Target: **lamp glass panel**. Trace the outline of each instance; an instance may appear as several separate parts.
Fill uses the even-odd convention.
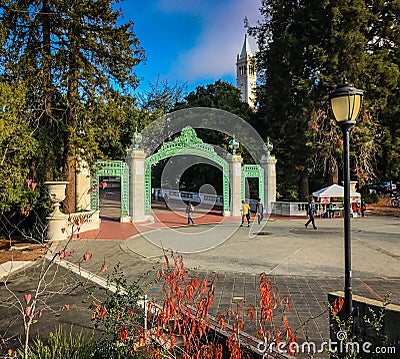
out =
[[[349,118],[349,96],[345,96],[335,97],[331,98],[331,105],[333,113],[335,118],[337,122],[347,121]]]
[[[358,93],[357,95],[350,96],[350,108],[352,108],[351,118],[350,119],[351,121],[355,121],[359,113],[361,105],[361,97]]]

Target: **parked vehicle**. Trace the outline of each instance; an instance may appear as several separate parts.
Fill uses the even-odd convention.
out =
[[[389,182],[381,182],[373,184],[368,185],[368,189],[370,193],[375,192],[383,194],[388,194],[392,191],[392,187],[391,182],[387,181]]]

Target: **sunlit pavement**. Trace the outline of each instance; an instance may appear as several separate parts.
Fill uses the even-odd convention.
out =
[[[74,240],[71,246],[74,254],[69,260],[80,261],[80,254],[89,251],[93,254],[93,261],[81,265],[89,270],[102,275],[99,271],[104,259],[110,268],[119,262],[128,278],[136,278],[152,265],[157,269],[163,260],[164,251],[171,248],[183,254],[185,265],[191,273],[202,276],[213,271],[218,273],[221,280],[216,289],[216,297],[212,313],[221,313],[230,307],[233,298],[244,298],[247,302],[255,304],[259,303],[259,274],[264,271],[277,287],[280,294],[290,296],[292,304],[288,319],[293,329],[297,329],[300,344],[307,338],[318,343],[329,338],[329,330],[327,306],[327,293],[344,289],[343,219],[316,219],[317,230],[304,227],[305,218],[287,219],[274,217],[264,220],[260,226],[253,220],[250,227],[240,227],[240,218],[227,218],[211,215],[195,218],[196,226],[188,226],[185,211],[177,213],[158,209],[155,222],[137,225],[131,236],[119,229],[126,225],[112,222],[112,232],[102,228],[101,240]],[[382,301],[389,291],[393,302],[400,305],[400,218],[392,217],[371,217],[352,219],[353,293]],[[159,289],[148,281],[147,286],[149,298],[160,296]],[[118,239],[118,233],[124,234]]]
[[[290,296],[292,305],[288,320],[292,328],[297,330],[300,343],[307,339],[319,343],[329,338],[329,330],[327,306],[327,294],[332,291],[343,290],[344,280],[343,219],[317,219],[317,230],[304,228],[305,218],[298,219],[266,218],[259,227],[253,220],[250,227],[239,227],[241,218],[223,217],[211,214],[203,215],[199,213],[194,219],[197,226],[188,226],[184,210],[177,212],[165,210],[159,207],[155,212],[155,221],[137,225],[123,224],[109,218],[103,218],[100,231],[84,234],[70,243],[68,249],[72,254],[66,260],[104,279],[108,273],[100,270],[106,262],[110,271],[118,262],[128,280],[138,280],[151,299],[161,298],[160,287],[154,283],[155,272],[162,264],[164,251],[178,243],[187,269],[194,275],[204,276],[213,271],[219,273],[220,281],[216,287],[216,297],[212,309],[216,315],[229,308],[233,300],[245,299],[249,303],[257,305],[259,301],[259,274],[264,271],[277,287],[280,294]],[[387,292],[392,292],[392,301],[400,305],[400,217],[371,217],[352,219],[353,293],[377,300],[383,299]],[[87,262],[81,260],[84,253],[92,253],[92,259]],[[56,251],[65,244],[60,243],[52,249]],[[329,355],[317,354],[322,358]]]

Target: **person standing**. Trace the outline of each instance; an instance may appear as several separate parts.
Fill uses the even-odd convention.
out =
[[[165,209],[167,210],[169,209],[168,204],[168,200],[169,198],[167,193],[165,193],[163,197],[163,198],[165,205]]]
[[[258,223],[259,224],[260,224],[263,218],[263,205],[261,199],[260,197],[256,205],[256,212]]]
[[[308,226],[308,224],[312,223],[314,229],[318,229],[317,228],[315,224],[315,216],[317,212],[314,199],[311,199],[307,206],[307,214],[309,217],[309,219],[305,224],[306,229]]]
[[[361,202],[361,209],[360,207],[361,212],[361,216],[363,217],[365,216],[366,206],[364,199],[362,197]]]
[[[249,204],[247,204],[243,199],[242,202],[242,207],[241,209],[242,215],[241,228],[243,225],[245,217],[247,219],[248,227],[250,227],[250,208]]]
[[[191,202],[188,202],[187,209],[186,207],[186,211],[188,218],[187,216],[188,222],[188,226],[191,222],[194,225],[195,224],[192,217],[192,214],[194,210],[194,207]]]

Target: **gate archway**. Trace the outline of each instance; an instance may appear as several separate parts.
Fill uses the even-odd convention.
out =
[[[224,213],[229,213],[229,207],[230,192],[229,183],[229,166],[228,162],[217,154],[212,145],[204,143],[197,135],[195,131],[192,127],[188,126],[183,128],[180,135],[171,141],[164,143],[158,151],[152,155],[145,159],[145,165],[145,215],[151,215],[151,170],[152,166],[162,160],[173,156],[184,155],[191,155],[205,158],[215,163],[221,167],[223,174],[223,209]]]
[[[245,200],[246,194],[246,179],[249,178],[257,178],[258,180],[258,197],[262,199],[263,201],[264,197],[264,180],[265,172],[263,168],[259,165],[254,164],[256,165],[243,165],[242,168],[242,199]]]
[[[120,217],[120,222],[125,222],[129,221],[129,167],[124,161],[116,160],[111,161],[97,161],[96,164],[99,168],[90,178],[90,184],[92,191],[90,195],[91,209],[94,210],[99,210],[99,177],[120,177],[121,206]]]

